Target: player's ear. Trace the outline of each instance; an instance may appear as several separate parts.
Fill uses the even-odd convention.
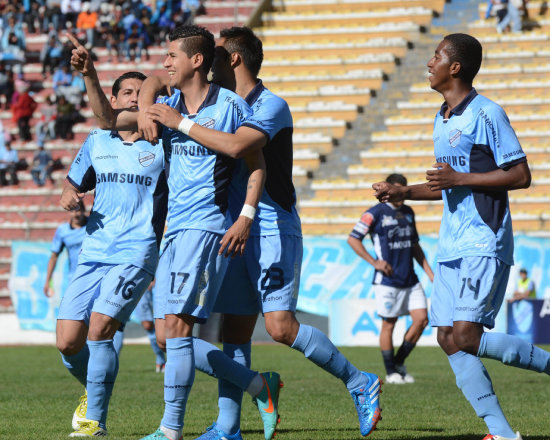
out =
[[[459,72],[461,71],[462,67],[461,63],[457,61],[453,61],[450,65],[449,69],[452,76],[458,76]]]
[[[230,59],[231,67],[234,68],[239,65],[242,61],[242,59],[239,53],[237,52],[233,52],[232,54],[231,52]]]
[[[202,54],[198,52],[193,55],[192,54],[191,61],[194,69],[199,69],[200,67],[203,63],[204,59],[203,54]]]

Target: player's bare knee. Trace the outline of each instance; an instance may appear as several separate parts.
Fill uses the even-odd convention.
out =
[[[441,348],[448,354],[453,351],[454,346],[455,346],[453,338],[452,328],[443,327],[439,327],[437,334],[437,341]]]
[[[69,340],[62,338],[58,338],[56,341],[56,347],[60,353],[66,356],[71,356],[77,354],[83,347],[86,341],[79,341],[75,339]]]
[[[453,332],[453,339],[456,346],[462,351],[472,354],[477,355],[478,348],[479,342],[474,339],[471,335],[458,332]]]
[[[278,325],[265,326],[267,331],[275,342],[277,342],[291,346],[295,339],[295,336],[293,337],[291,330],[288,326]]]

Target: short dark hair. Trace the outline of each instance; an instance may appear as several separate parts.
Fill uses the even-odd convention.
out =
[[[236,52],[240,55],[246,68],[251,72],[254,77],[258,76],[263,60],[263,46],[261,41],[249,27],[233,27],[232,28],[224,29],[220,32],[220,37],[225,39],[224,46],[229,54]]]
[[[523,273],[527,275],[528,273],[528,272],[525,268],[521,268],[519,272],[519,273]]]
[[[460,63],[461,67],[458,77],[468,84],[472,83],[480,68],[482,60],[482,45],[477,39],[467,34],[459,33],[454,33],[444,37],[445,41],[449,42],[446,49],[450,62],[456,62]]]
[[[181,50],[186,53],[189,58],[198,53],[202,54],[203,58],[203,63],[201,67],[204,73],[208,73],[212,65],[215,52],[215,40],[213,34],[205,28],[194,25],[184,25],[178,27],[171,31],[168,37],[170,42],[182,39],[183,40],[180,46]]]
[[[137,79],[143,81],[147,78],[147,76],[140,72],[132,71],[123,74],[118,78],[117,78],[113,84],[112,89],[112,95],[116,98],[121,88],[121,85],[124,80],[129,79]]]
[[[386,182],[392,184],[399,184],[403,186],[407,186],[407,180],[405,176],[401,174],[395,173],[390,175],[386,178]]]

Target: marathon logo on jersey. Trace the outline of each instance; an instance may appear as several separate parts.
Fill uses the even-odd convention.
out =
[[[139,162],[143,167],[147,167],[149,166],[153,163],[155,158],[155,154],[148,151],[143,151],[139,153],[139,157],[138,158]]]
[[[489,116],[485,113],[484,109],[480,108],[479,113],[484,122],[490,131],[493,139],[494,144],[498,149],[500,146],[497,134],[494,126]]]
[[[197,120],[196,123],[206,128],[214,128],[215,124],[215,120],[211,118],[201,118]]]
[[[238,117],[239,121],[243,121],[245,119],[242,110],[234,99],[229,96],[226,96],[225,101],[231,104]]]
[[[459,130],[455,130],[457,129],[453,130],[449,133],[449,143],[452,148],[454,148],[459,144],[462,132]]]
[[[107,173],[98,173],[96,176],[96,184],[105,183],[123,183],[134,184],[138,185],[151,186],[152,182],[152,177],[148,176],[144,176],[135,174],[128,174],[122,173],[111,172]]]
[[[393,226],[399,225],[398,224],[398,220],[395,218],[391,216],[385,215],[383,215],[381,223],[382,227]]]

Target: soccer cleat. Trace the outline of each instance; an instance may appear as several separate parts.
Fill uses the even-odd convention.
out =
[[[141,440],[173,440],[175,439],[171,439],[165,435],[165,434],[159,427],[155,432],[142,438]],[[183,440],[183,436],[180,436],[178,440]]]
[[[281,389],[284,385],[280,378],[280,374],[274,372],[260,373],[264,384],[264,386],[258,395],[252,399],[258,408],[264,425],[264,434],[265,440],[271,440],[275,435],[277,425],[280,421],[280,418],[278,414],[278,404],[280,387]]]
[[[516,437],[514,438],[507,438],[502,436],[489,434],[482,440],[523,440],[521,434],[518,432],[516,432]]]
[[[367,383],[362,387],[354,390],[350,392],[355,404],[360,424],[360,431],[363,436],[367,436],[375,429],[378,422],[381,418],[381,410],[379,402],[379,396],[381,392],[381,384],[383,383],[377,375],[371,373],[361,372],[367,378]]]
[[[72,422],[72,426],[73,430],[77,431],[80,427],[79,422],[86,421],[87,401],[87,392],[85,389],[85,394],[81,396],[79,400],[79,404],[76,409],[73,415]]]
[[[397,372],[401,375],[405,383],[414,383],[415,381],[414,377],[412,375],[408,374],[406,366],[403,364],[399,365],[395,365],[395,368]]]
[[[165,364],[156,364],[155,371],[157,373],[164,373],[165,371]]]
[[[99,422],[92,420],[83,420],[78,422],[79,427],[73,432],[68,437],[82,437],[107,436],[107,431],[99,426]]]
[[[217,428],[216,423],[206,428],[206,432],[200,436],[194,440],[243,440],[240,429],[233,435],[227,434]]]
[[[390,374],[386,376],[385,381],[385,383],[392,384],[404,384],[406,383],[403,376],[397,372]]]

